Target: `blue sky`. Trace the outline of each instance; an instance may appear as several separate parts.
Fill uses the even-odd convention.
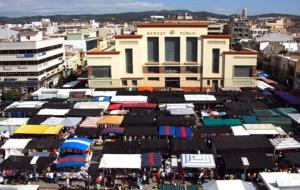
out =
[[[252,15],[266,13],[287,13],[300,15],[300,0],[0,0],[0,16],[18,17],[19,16],[45,15],[62,14],[94,14],[115,13],[137,11],[158,10],[167,9],[171,10],[178,9],[187,9],[193,11],[208,11],[227,15],[239,13],[245,4],[248,8],[249,15]]]

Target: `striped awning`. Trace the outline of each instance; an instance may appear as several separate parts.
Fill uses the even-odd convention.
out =
[[[212,154],[182,154],[181,157],[182,163],[182,167],[185,168],[214,168],[216,167],[214,157]]]

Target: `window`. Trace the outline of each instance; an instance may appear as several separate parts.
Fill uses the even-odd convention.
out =
[[[224,84],[224,80],[221,80],[220,83],[220,84],[223,88]]]
[[[197,49],[198,38],[196,37],[187,37],[186,55],[187,57],[186,56],[186,61],[195,62],[197,62],[197,51],[198,47]]]
[[[220,53],[220,49],[212,49],[212,62],[213,60],[212,71],[214,73],[219,73],[219,61]]]
[[[166,66],[165,69],[165,73],[180,73],[180,67],[168,66]]]
[[[170,62],[179,62],[180,60],[180,38],[178,37],[166,37],[165,40],[165,61]]]
[[[251,77],[252,75],[252,66],[234,66],[234,77]]]
[[[111,78],[111,67],[109,66],[98,66],[96,67],[91,67],[92,69],[92,76],[94,76],[100,78]]]
[[[198,80],[197,77],[186,77],[186,80],[193,81],[197,81]]]
[[[207,80],[207,85],[210,86],[210,80]]]
[[[137,86],[137,80],[132,80],[132,84],[133,86]]]
[[[148,67],[148,73],[159,73],[159,67]]]
[[[159,38],[157,37],[148,37],[148,61],[151,62],[159,62]]]
[[[133,62],[132,57],[133,59],[132,54],[132,49],[125,49],[125,53],[126,69],[126,73],[133,73]]]
[[[151,81],[159,81],[159,77],[148,77],[148,80]]]
[[[187,66],[186,68],[186,72],[189,73],[197,73],[197,69],[198,70],[196,66]]]
[[[127,86],[127,80],[122,80],[122,84],[123,86]]]

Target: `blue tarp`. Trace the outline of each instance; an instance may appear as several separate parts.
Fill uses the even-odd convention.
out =
[[[84,152],[88,150],[90,146],[93,141],[89,139],[81,138],[71,138],[67,140],[61,145],[60,150],[65,149],[69,149],[78,150]]]
[[[244,115],[246,116],[242,116],[243,120],[245,124],[258,124],[259,122],[256,116],[252,116]]]

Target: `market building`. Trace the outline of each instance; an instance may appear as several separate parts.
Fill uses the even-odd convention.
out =
[[[144,87],[167,88],[171,87],[189,90],[201,90],[212,89],[216,90],[219,87],[251,87],[255,86],[255,79],[257,59],[257,52],[247,49],[243,49],[239,51],[230,49],[230,36],[226,35],[208,35],[208,25],[202,22],[182,23],[142,23],[137,25],[137,34],[133,35],[115,35],[115,46],[105,51],[100,51],[96,49],[87,52],[88,68],[89,87],[94,88],[127,88]]]

